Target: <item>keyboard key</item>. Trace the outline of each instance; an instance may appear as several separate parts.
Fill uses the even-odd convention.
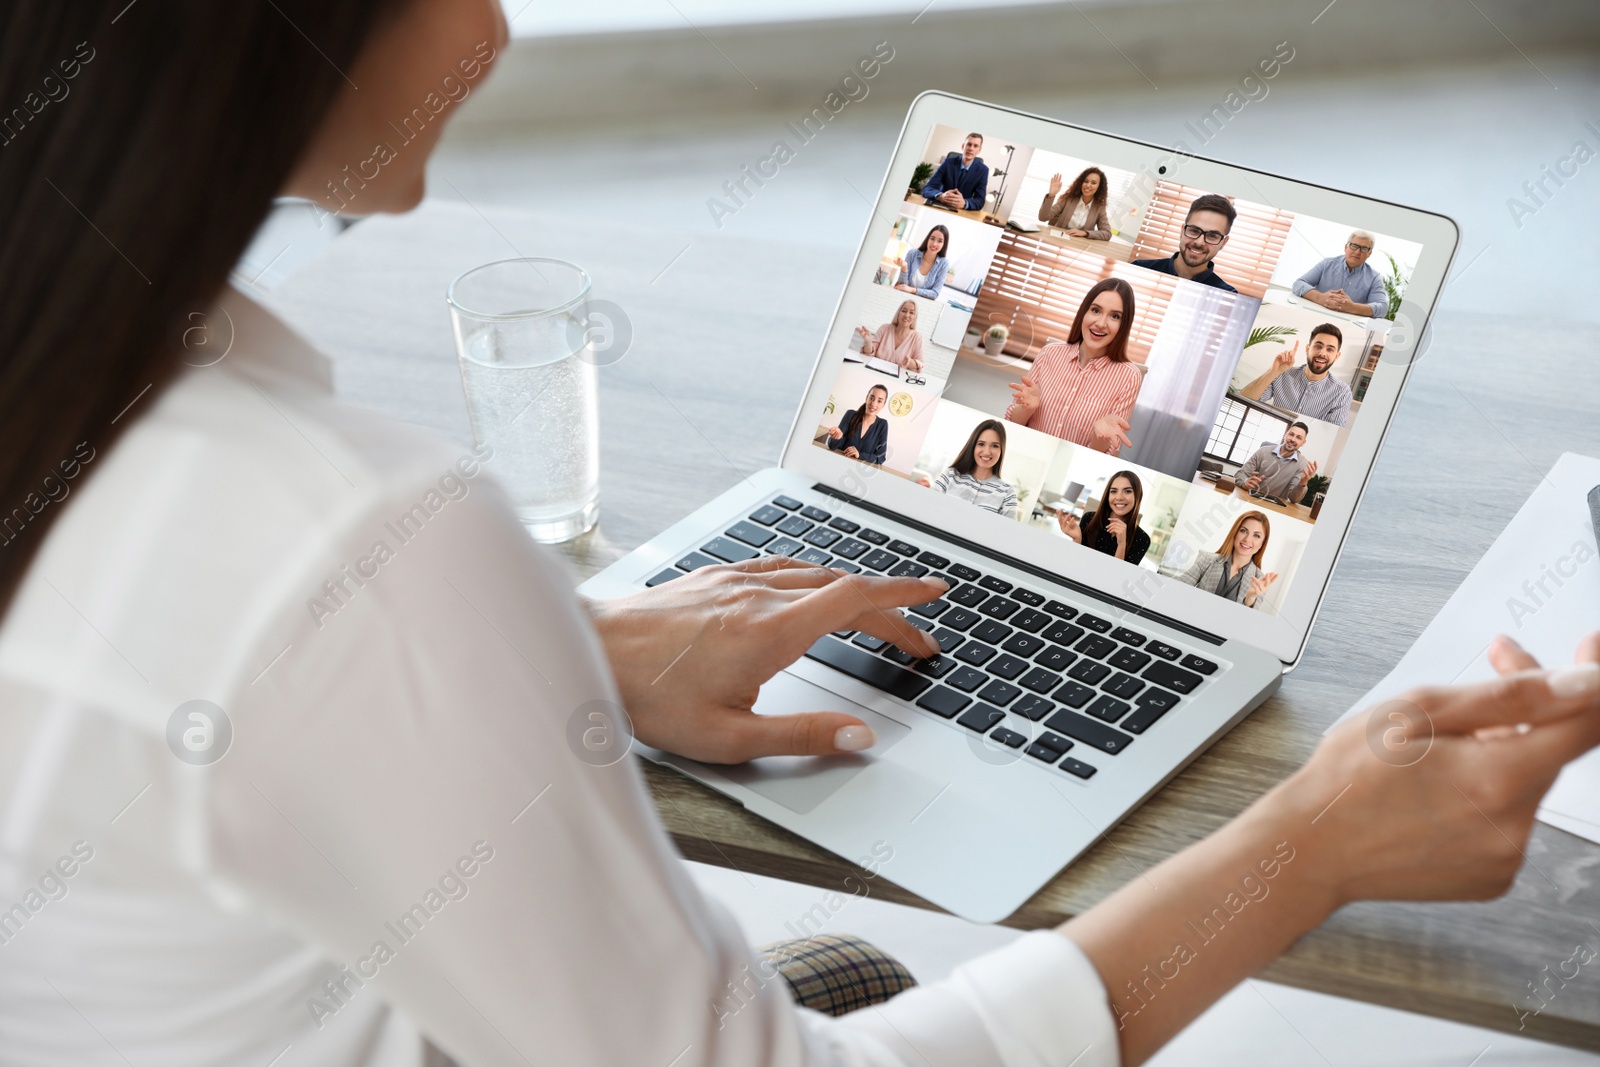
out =
[[[786,512],[769,504],[758,509],[749,516],[750,520],[763,525],[771,525],[785,518]]]
[[[801,509],[800,514],[816,522],[826,522],[833,517],[831,513],[815,506],[806,506]]]
[[[804,550],[793,557],[800,561],[820,566],[826,566],[832,561],[832,557],[820,549],[812,547]]]
[[[1179,659],[1182,653],[1179,649],[1160,641],[1152,640],[1145,646],[1147,651],[1163,659],[1170,661],[1175,661]]]
[[[1046,720],[1045,725],[1051,729],[1083,743],[1090,748],[1112,754],[1118,754],[1132,742],[1133,738],[1096,720],[1071,711],[1060,710]]]
[[[1038,743],[1059,753],[1064,753],[1074,748],[1074,741],[1053,732],[1045,731],[1036,739]]]
[[[1030,694],[1025,694],[1012,706],[1011,711],[1033,721],[1037,721],[1055,710],[1055,704],[1036,695]]]
[[[1049,645],[1035,657],[1035,663],[1047,669],[1055,671],[1064,671],[1078,658],[1077,654],[1055,645]]]
[[[965,640],[964,635],[942,626],[932,631],[932,636],[939,642],[941,651],[948,653],[957,648]]]
[[[932,682],[883,659],[841,642],[828,635],[813,644],[805,655],[838,670],[864,683],[906,700],[913,700],[932,686]]]
[[[1004,712],[997,708],[979,703],[963,714],[956,721],[962,725],[981,734],[985,733],[1004,718]]]
[[[946,558],[929,551],[923,551],[917,557],[918,561],[925,564],[934,569],[944,569],[950,565],[950,561]]]
[[[889,550],[903,556],[916,556],[920,550],[917,546],[903,540],[897,539],[893,539],[888,542],[887,547]]]
[[[966,582],[975,582],[983,576],[978,571],[963,564],[951,563],[945,568],[955,577]]]
[[[667,570],[660,572],[648,579],[645,583],[647,587],[653,587],[683,576],[682,572],[674,570]]]
[[[1090,614],[1081,614],[1076,620],[1078,624],[1097,633],[1105,633],[1112,629],[1113,624],[1106,620]]]
[[[1012,584],[1000,578],[993,576],[984,576],[979,579],[978,584],[988,590],[1001,594],[1008,593],[1013,589]]]
[[[1135,673],[1141,670],[1151,662],[1151,655],[1133,648],[1123,647],[1116,652],[1107,662],[1120,670]]]
[[[918,661],[913,669],[920,673],[936,678],[942,678],[948,673],[955,669],[957,665],[952,657],[943,655],[938,655]]]
[[[903,560],[888,572],[889,576],[918,578],[926,574],[929,568],[911,560]]]
[[[1107,638],[1092,634],[1082,639],[1078,644],[1074,646],[1075,650],[1095,659],[1102,659],[1118,648],[1117,644]]]
[[[1085,709],[1085,713],[1107,722],[1116,722],[1131,710],[1132,705],[1107,695],[1102,695]]]
[[[918,617],[911,617],[907,616],[905,620],[915,627],[931,633],[935,626],[933,621]]]
[[[947,612],[941,620],[944,625],[956,630],[965,631],[971,627],[982,618],[977,613],[961,607],[956,607]]]
[[[956,603],[966,607],[975,607],[988,598],[989,594],[982,589],[975,585],[968,584],[961,586],[947,594],[947,598]]]
[[[833,636],[840,638],[842,640],[848,640],[857,632],[853,630],[841,630],[837,631],[833,631]]]
[[[1044,605],[1046,598],[1042,595],[1033,591],[1020,588],[1012,590],[1011,596],[1024,604],[1034,607]]]
[[[801,508],[802,502],[786,496],[780,495],[771,502],[781,508],[791,511]]]
[[[1146,639],[1144,635],[1124,627],[1117,627],[1112,631],[1110,636],[1116,640],[1135,647],[1143,645]]]
[[[831,565],[835,569],[847,573],[861,573],[861,568],[853,563],[841,560],[835,559]]]
[[[988,735],[990,739],[1008,747],[1017,748],[1022,746],[1028,739],[1023,735],[1005,727],[997,727]]]
[[[926,603],[910,606],[910,611],[926,618],[935,618],[951,608],[947,601],[935,600]]]
[[[1102,690],[1124,700],[1131,699],[1146,687],[1146,683],[1125,673],[1118,673],[1101,686]]]
[[[1103,664],[1085,658],[1078,663],[1068,671],[1068,676],[1092,686],[1096,685],[1111,673],[1111,669]]]
[[[1202,676],[1164,662],[1153,663],[1142,676],[1149,681],[1181,694],[1191,693],[1202,682]]]
[[[1076,681],[1069,681],[1050,695],[1056,700],[1073,708],[1081,708],[1097,695],[1093,689]]]
[[[1049,645],[1043,639],[1026,633],[1016,633],[1001,645],[1002,650],[1026,658],[1030,658]]]
[[[1180,700],[1180,696],[1154,686],[1146,690],[1135,699],[1135,703],[1142,707],[1153,707],[1165,711],[1177,705]]]
[[[1030,666],[1026,661],[1008,654],[1003,654],[988,665],[987,669],[991,674],[996,675],[1009,681],[1014,679]]]
[[[1133,734],[1141,734],[1162,717],[1171,709],[1155,706],[1137,706],[1132,714],[1127,717],[1121,724],[1121,728]]]
[[[841,539],[842,535],[828,528],[818,526],[801,540],[823,549],[829,547]]]
[[[1059,645],[1069,646],[1077,642],[1085,633],[1082,628],[1072,624],[1063,622],[1057,622],[1044,631],[1041,636],[1046,640]]]
[[[846,534],[853,534],[860,529],[860,525],[843,517],[837,517],[829,522],[829,526]]]
[[[978,610],[983,614],[996,619],[1006,619],[1019,610],[1021,606],[1015,601],[1003,596],[997,595],[984,602]]]
[[[919,657],[895,647],[890,647],[882,650],[881,655],[904,666],[911,666]]]
[[[898,563],[898,557],[881,549],[875,549],[860,558],[858,562],[863,567],[880,572]]]
[[[799,541],[785,537],[773,542],[766,546],[766,552],[777,555],[792,556],[804,547]]]
[[[847,537],[832,545],[831,550],[835,555],[848,560],[855,560],[868,551],[870,546],[856,539]]]
[[[992,620],[986,620],[971,631],[971,636],[989,644],[998,645],[1010,637],[1013,631],[1008,625]]]
[[[1182,659],[1182,666],[1208,676],[1213,674],[1218,669],[1217,664],[1196,655],[1191,654]]]
[[[1077,610],[1059,601],[1051,600],[1044,605],[1045,611],[1060,618],[1070,620],[1078,614]]]
[[[763,527],[747,521],[737,522],[725,531],[728,536],[757,548],[762,547],[775,539],[776,535]]]
[[[874,545],[882,546],[888,543],[890,538],[886,535],[874,530],[863,528],[857,532],[856,536],[862,540]]]
[[[1027,747],[1026,751],[1028,755],[1047,763],[1053,764],[1062,758],[1062,753],[1036,742]]]
[[[1066,757],[1060,763],[1058,767],[1079,778],[1087,780],[1096,773],[1096,768],[1072,757]]]
[[[720,560],[728,562],[738,562],[754,558],[760,554],[755,550],[724,537],[718,537],[702,546],[702,551]]]
[[[959,667],[945,679],[948,684],[965,692],[973,692],[988,681],[987,676],[981,672],[970,667]]]
[[[889,642],[869,634],[859,633],[852,639],[852,643],[875,653],[889,646]]]
[[[779,532],[792,537],[799,537],[812,529],[814,524],[797,515],[792,515],[775,527]]]
[[[676,562],[675,567],[685,571],[693,571],[705,566],[716,565],[717,560],[698,552],[692,552]]]
[[[1022,611],[1009,621],[1013,626],[1030,633],[1036,633],[1051,621],[1049,616],[1032,608],[1028,608]]]
[[[927,709],[947,719],[953,717],[973,701],[969,697],[943,686],[936,686],[916,701],[917,706]]]
[[[1063,681],[1062,675],[1036,667],[1023,676],[1018,683],[1025,688],[1041,694],[1049,693]]]
[[[997,654],[995,649],[978,641],[969,641],[954,653],[957,659],[974,666],[981,666]]]
[[[993,679],[978,693],[978,697],[996,705],[1002,706],[1012,701],[1021,694],[1021,689],[1007,682],[997,679]]]

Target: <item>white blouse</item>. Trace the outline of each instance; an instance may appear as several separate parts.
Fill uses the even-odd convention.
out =
[[[697,892],[661,827],[632,760],[597,768],[577,759],[568,728],[587,701],[616,699],[605,659],[558,557],[532,545],[493,481],[494,459],[333,399],[329,364],[260,306],[230,290],[213,313],[235,332],[228,356],[134,402],[116,447],[86,441],[59,514],[0,629],[0,903],[0,1063],[417,1067],[424,1034],[464,1065],[1025,1065],[1115,1065],[1118,1047],[1104,988],[1086,956],[1059,934],[1038,932],[886,1005],[837,1020],[794,1008],[781,981],[759,981],[754,955],[726,911]],[[207,721],[173,713],[196,699],[222,708],[233,733],[222,758],[205,766],[181,761],[173,751],[207,750]],[[222,750],[222,720],[211,713],[210,753]]]

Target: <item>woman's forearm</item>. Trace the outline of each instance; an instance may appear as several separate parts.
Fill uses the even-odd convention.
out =
[[[1300,802],[1304,790],[1292,778],[1213,836],[1136,878],[1099,905],[1058,929],[1084,951],[1100,973],[1118,1023],[1122,1062],[1127,1067],[1141,1063],[1233,986],[1268,964],[1303,934],[1321,923],[1339,904],[1324,871],[1326,857],[1309,840],[1315,805]]]

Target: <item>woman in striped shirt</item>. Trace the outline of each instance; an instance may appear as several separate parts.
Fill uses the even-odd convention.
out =
[[[862,354],[894,363],[911,371],[921,371],[923,367],[923,337],[917,329],[917,308],[914,300],[907,299],[900,306],[893,320],[881,326],[875,335],[864,326],[856,326],[856,332],[862,339]]]
[[[1007,518],[1017,518],[1018,500],[1014,487],[1000,477],[1003,456],[1006,445],[1006,431],[1003,423],[990,418],[981,422],[974,428],[962,450],[952,464],[932,485],[934,490],[963,500]]]
[[[1120,278],[1106,278],[1091,288],[1081,304],[1065,343],[1048,344],[1037,353],[1029,373],[1010,385],[1015,397],[1005,413],[1005,419],[1111,455],[1132,444],[1125,432],[1142,383],[1141,370],[1126,357],[1127,339],[1133,328],[1136,308],[1132,287]]]

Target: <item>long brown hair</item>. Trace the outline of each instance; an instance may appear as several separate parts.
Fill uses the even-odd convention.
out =
[[[1259,521],[1263,529],[1263,537],[1261,545],[1250,561],[1259,568],[1263,568],[1262,558],[1270,540],[1270,522],[1266,514],[1258,510],[1251,510],[1243,513],[1234,521],[1216,554],[1224,558],[1231,558],[1235,539],[1244,522],[1253,519]]]
[[[0,118],[0,208],[7,222],[0,248],[0,290],[7,304],[0,318],[0,519],[12,519],[0,550],[0,610],[5,609],[62,505],[27,507],[74,457],[106,451],[122,430],[148,410],[178,370],[182,330],[212,303],[319,125],[378,20],[408,0],[170,0],[129,5],[126,0],[12,0],[0,18],[0,102],[27,105]]]
[[[981,434],[988,430],[996,431],[1001,447],[1001,455],[992,468],[992,475],[996,478],[1000,477],[1006,448],[1006,431],[1004,422],[994,419],[987,419],[977,424],[970,434],[963,448],[951,465],[959,474],[970,475],[976,469],[975,448]]]
[[[1082,189],[1085,179],[1091,174],[1099,175],[1099,185],[1091,202],[1103,208],[1107,204],[1108,192],[1108,182],[1105,174],[1098,166],[1089,166],[1082,171],[1067,190],[1067,204],[1082,200]]]
[[[1112,516],[1109,500],[1110,491],[1114,482],[1117,478],[1127,479],[1135,494],[1134,506],[1127,521],[1130,527],[1138,527],[1138,522],[1141,511],[1143,494],[1142,484],[1136,473],[1130,470],[1117,471],[1108,479],[1096,510],[1083,526],[1083,543],[1092,548],[1096,539],[1105,528],[1107,522]],[[1132,530],[1128,536],[1131,544],[1132,538]]]
[[[1136,305],[1134,292],[1129,283],[1120,278],[1113,277],[1103,279],[1091,287],[1083,299],[1073,321],[1067,340],[1069,344],[1081,344],[1083,337],[1083,321],[1089,309],[1099,295],[1112,290],[1122,299],[1122,318],[1117,332],[1107,349],[1106,357],[1112,363],[1122,363],[1128,360],[1126,351],[1128,339],[1133,329]]]
[[[867,413],[867,403],[864,398],[863,404],[858,408],[854,410],[855,418],[854,423],[856,427],[860,426],[866,417]],[[884,395],[886,405],[889,395],[887,387],[881,384],[874,384],[868,390],[867,399],[875,391],[882,391]]]

